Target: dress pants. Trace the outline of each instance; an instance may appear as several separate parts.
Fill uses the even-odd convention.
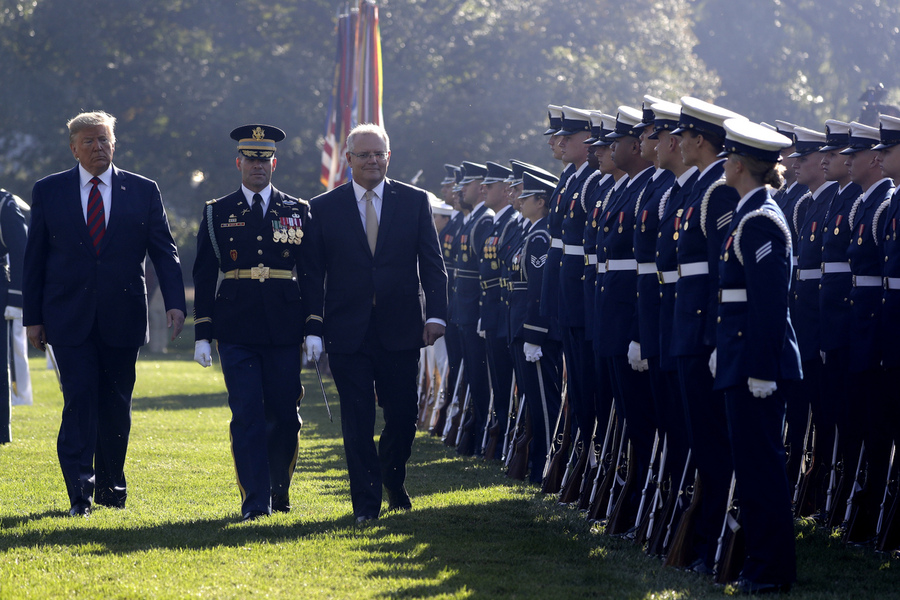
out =
[[[505,336],[499,337],[496,329],[487,329],[485,337],[488,362],[490,373],[490,382],[493,393],[493,412],[497,419],[491,425],[497,425],[500,433],[505,432],[507,426],[510,394],[513,370],[513,358]],[[488,458],[501,459],[502,451],[501,444],[498,444],[496,455]]]
[[[242,502],[241,512],[245,515],[251,512],[271,513],[273,498],[287,499],[298,455],[298,434],[302,425],[298,414],[298,402],[302,396],[301,373],[301,353],[299,345],[279,346],[237,344],[220,342],[218,346],[232,417],[230,428],[232,450]]]
[[[513,344],[517,371],[532,426],[532,441],[529,447],[530,481],[537,484],[541,483],[549,449],[548,442],[552,442],[553,430],[560,410],[561,400],[560,392],[562,355],[559,342],[547,340],[541,345],[542,357],[538,362],[529,362],[524,359],[523,340],[515,340]],[[541,377],[537,377],[539,369]]]
[[[352,505],[355,517],[378,517],[382,499],[382,485],[391,492],[399,492],[404,486],[406,475],[406,464],[411,454],[416,428],[418,406],[417,387],[419,348],[391,351],[385,348],[376,331],[374,324],[371,320],[360,348],[355,353],[329,353],[329,363],[340,398],[341,423],[349,476]],[[385,425],[381,433],[377,451],[373,436],[376,412],[376,404],[382,408]]]
[[[135,382],[135,363],[140,348],[123,348],[110,346],[103,342],[96,324],[87,339],[78,346],[53,345],[53,349],[59,369],[64,401],[63,412],[57,444],[58,455],[71,505],[91,505],[96,494],[97,500],[105,504],[124,507],[127,494],[124,467],[131,425],[132,394]]]
[[[470,325],[459,325],[458,330],[462,344],[464,364],[464,376],[469,385],[471,396],[470,402],[472,419],[467,419],[465,414],[460,426],[466,425],[471,428],[471,438],[474,444],[474,448],[456,448],[461,453],[479,455],[483,452],[481,447],[483,428],[487,420],[490,397],[490,390],[485,339],[478,335],[475,324]],[[465,397],[462,389],[460,398]]]

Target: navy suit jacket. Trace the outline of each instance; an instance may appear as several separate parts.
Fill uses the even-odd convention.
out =
[[[158,275],[166,309],[186,310],[180,261],[156,183],[139,175],[113,167],[111,204],[106,232],[99,247],[99,254],[94,250],[82,210],[78,165],[72,169],[46,177],[35,184],[32,193],[32,219],[25,252],[23,323],[27,326],[43,324],[47,340],[51,345],[78,346],[86,340],[96,322],[103,342],[112,347],[138,347],[148,341],[147,304],[144,268],[145,257],[149,254]]]
[[[447,277],[428,199],[424,190],[386,178],[376,250],[372,255],[360,217],[351,182],[316,197],[311,201],[310,226],[309,267],[307,271],[309,296],[307,305],[306,333],[323,337],[326,351],[336,353],[353,353],[359,349],[372,318],[381,342],[387,350],[395,351],[421,348],[425,318],[447,319]]]

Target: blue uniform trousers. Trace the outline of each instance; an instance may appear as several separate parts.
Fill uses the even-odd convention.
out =
[[[506,429],[508,417],[510,393],[512,381],[513,367],[513,359],[505,337],[498,337],[497,329],[487,329],[485,338],[488,362],[490,373],[490,382],[493,393],[493,408],[496,419],[492,422],[492,426],[499,426],[499,430],[502,434]],[[485,458],[502,458],[502,448],[498,445],[495,456]]]
[[[471,432],[474,443],[474,449],[471,453],[479,456],[482,451],[481,445],[483,433],[483,428],[487,420],[490,397],[490,385],[488,376],[487,353],[485,339],[478,335],[475,324],[457,325],[463,352],[464,364],[464,376],[469,386],[471,397],[470,401],[472,418],[467,425],[473,428]],[[465,454],[470,454],[471,449],[465,449],[457,448]],[[466,415],[463,415],[463,424],[466,424]]]
[[[532,483],[541,483],[548,452],[548,435],[552,437],[561,402],[560,389],[562,356],[559,342],[546,340],[541,344],[542,358],[536,363],[529,362],[524,359],[523,340],[516,340],[513,345],[518,377],[531,421],[533,437],[529,450],[529,461],[530,465],[529,478]],[[541,373],[541,380],[538,375],[539,368]]]
[[[586,439],[593,431],[595,421],[597,417],[595,396],[597,391],[596,383],[591,366],[593,359],[593,351],[591,342],[585,340],[585,327],[564,327],[563,332],[563,350],[566,361],[567,383],[567,390],[574,417],[572,430],[573,440],[578,427],[582,432],[582,439]],[[602,418],[606,418],[608,412],[603,414]]]

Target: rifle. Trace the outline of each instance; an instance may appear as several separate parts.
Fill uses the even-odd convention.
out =
[[[512,432],[512,436],[507,447],[505,448],[504,465],[508,467],[515,451],[515,442],[518,429],[524,425],[525,404],[526,404],[524,397],[518,401],[518,409],[517,414]]]
[[[552,438],[553,442],[549,445],[543,471],[541,492],[547,494],[557,494],[561,488],[565,461],[571,445],[571,429],[568,398],[567,392],[563,391],[563,397]]]
[[[900,494],[896,488],[897,483],[896,479],[892,482],[890,478],[890,468],[888,482],[885,493],[885,499],[882,504],[882,512],[887,501],[888,492],[887,488],[894,484],[894,493],[890,509],[884,519],[879,516],[879,526],[880,531],[877,538],[876,546],[876,550],[882,552],[889,552],[897,548],[900,538],[900,531],[898,531],[898,524],[900,520],[896,518],[898,507],[900,504]],[[891,461],[893,463],[894,454],[896,442],[892,448]]]
[[[618,426],[618,421],[616,421],[611,432],[607,436],[600,454],[598,472],[591,493],[590,502],[587,511],[587,518],[590,523],[598,523],[605,521],[606,515],[607,498],[614,476],[614,466],[612,453],[607,451],[610,446],[614,448],[618,446],[616,441],[620,436]]]
[[[726,584],[737,579],[744,561],[743,542],[743,532],[738,520],[740,512],[735,495],[736,476],[733,472],[731,480],[726,510],[721,533],[717,546],[714,569],[716,583]]]
[[[676,508],[673,512],[664,544],[667,550],[664,566],[683,568],[694,562],[696,556],[691,544],[694,535],[695,523],[702,495],[702,482],[695,469],[694,485],[683,488],[683,495],[680,499],[681,507],[676,504]],[[690,462],[690,452],[685,466]],[[689,504],[686,496],[690,496]]]
[[[461,417],[460,413],[459,396],[464,374],[464,360],[461,359],[456,381],[449,406],[447,407],[442,437],[445,445],[452,446],[451,441],[455,441]]]
[[[596,449],[597,459],[596,471],[591,479],[591,489],[587,499],[581,499],[585,504],[584,509],[590,512],[600,487],[602,481],[609,467],[604,468],[604,464],[612,461],[607,461],[607,451],[610,444],[614,445],[614,441],[610,436],[615,436],[615,406],[612,402],[606,430],[602,444],[602,446]]]
[[[667,432],[663,437],[663,445],[660,454],[660,462],[656,480],[655,482],[656,486],[650,506],[645,518],[636,523],[637,530],[635,536],[635,541],[641,545],[649,541],[660,510],[663,506],[662,494],[668,477],[666,470],[666,464],[668,448],[667,447]],[[669,485],[667,489],[672,489]]]
[[[851,539],[853,532],[859,513],[859,507],[861,503],[861,496],[866,493],[865,485],[859,480],[865,479],[864,470],[865,440],[861,445],[857,469],[856,469],[846,505],[842,527],[844,533],[843,540],[845,543],[855,541]]]
[[[634,467],[633,446],[629,440],[625,460],[619,467],[625,471],[624,481],[619,473],[612,485],[620,482],[620,491],[609,516],[605,531],[606,535],[617,535],[625,533],[633,520],[632,509],[630,499],[637,481],[637,473]],[[614,497],[611,491],[610,502]]]
[[[672,522],[676,506],[681,499],[682,491],[686,481],[690,459],[690,450],[685,463],[685,468],[679,486],[672,485],[672,481],[668,481],[668,489],[661,492],[666,494],[665,501],[648,528],[648,539],[645,551],[648,555],[663,558],[666,553],[666,545],[671,537],[669,532],[673,529]],[[665,486],[665,479],[661,487]]]
[[[585,440],[578,441],[577,437],[581,435],[580,428],[576,435],[576,441],[573,445],[570,459],[568,463],[566,472],[563,477],[558,503],[565,505],[571,504],[579,499],[582,481],[586,470],[589,464],[589,456],[592,452],[592,443],[593,435],[585,444]],[[595,435],[597,425],[595,419],[594,433]],[[577,461],[573,464],[576,459],[577,454]]]
[[[654,440],[651,453],[651,459],[648,467],[644,485],[641,492],[641,498],[639,504],[638,511],[635,518],[632,532],[634,536],[635,541],[641,542],[643,540],[638,540],[638,531],[641,525],[643,519],[645,506],[647,506],[647,499],[648,491],[653,481],[653,470],[659,443],[659,430],[657,429],[654,434]]]
[[[830,474],[828,486],[826,493],[826,504],[825,508],[826,518],[832,513],[833,495],[835,491],[837,476],[837,466],[839,430],[836,424],[835,426],[835,435],[834,439]]]
[[[425,423],[429,432],[435,431],[438,420],[446,402],[446,387],[449,368],[449,360],[440,370],[437,375],[439,382],[436,380],[433,388],[433,392],[430,398],[429,405],[431,409],[429,416]]]
[[[516,435],[513,442],[513,449],[512,456],[509,461],[509,466],[507,472],[507,477],[519,480],[525,480],[528,470],[529,446],[533,436],[530,414],[526,412],[523,421],[522,426],[517,428]]]
[[[608,467],[588,514],[588,519],[592,522],[606,524],[614,506],[613,488],[618,476],[621,461],[624,453],[627,452],[626,423],[623,417],[621,431],[617,431],[618,441],[618,449],[616,454],[615,463],[610,456]]]
[[[420,370],[417,380],[418,408],[417,429],[423,429],[426,418],[426,411],[428,404],[428,400],[431,395],[432,383],[434,376],[433,368],[429,375],[429,365],[431,361],[428,360],[428,351],[424,349],[420,356]]]
[[[792,500],[795,517],[807,516],[815,511],[815,501],[810,507],[810,487],[813,471],[816,467],[814,454],[816,446],[816,431],[812,421],[812,408],[810,407],[808,414],[808,421],[803,443],[803,453],[800,460],[800,466]]]
[[[483,452],[483,458],[488,461],[494,454],[488,455],[484,450],[487,445],[493,419],[494,411],[494,394],[493,385],[491,388],[487,418],[483,428],[483,432],[481,446],[480,446]],[[499,422],[494,425],[499,429]]]
[[[604,440],[602,444],[597,441],[596,434],[596,426],[599,426],[599,418],[595,428],[595,432],[591,442],[589,461],[581,483],[577,508],[581,511],[587,511],[589,507],[599,480],[601,477],[602,458],[606,451],[605,443],[611,431],[614,414],[611,410],[604,436]]]
[[[896,448],[896,444],[892,442],[892,446],[890,451],[887,476],[882,501],[879,509],[879,513],[876,526],[876,538],[879,542],[882,536],[881,535],[885,519],[886,508],[888,504],[890,495],[890,490],[892,479],[892,474]]]
[[[503,453],[502,460],[506,463],[508,454],[507,450],[509,447],[509,434],[515,422],[517,409],[517,404],[520,404],[516,389],[516,377],[515,372],[513,372],[510,392],[510,396],[507,422],[502,441],[502,447]]]
[[[461,414],[463,415],[457,430],[456,445],[457,453],[467,456],[474,454],[475,450],[474,446],[475,442],[474,438],[475,434],[474,431],[476,427],[475,420],[474,407],[471,402],[471,387],[468,386]]]

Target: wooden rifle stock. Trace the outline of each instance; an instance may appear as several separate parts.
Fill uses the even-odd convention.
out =
[[[635,542],[642,545],[649,540],[656,522],[663,505],[664,485],[667,479],[666,464],[668,447],[667,446],[667,432],[663,437],[663,442],[662,449],[660,453],[660,463],[655,480],[652,479],[648,473],[648,483],[653,485],[653,494],[649,508],[643,516],[639,515],[638,521],[635,524],[636,528],[635,538]],[[650,470],[652,474],[652,463]]]
[[[624,482],[621,478],[618,474],[615,482],[621,482],[620,491],[615,500],[615,504],[608,519],[605,531],[606,535],[617,535],[625,533],[632,525],[634,517],[633,509],[630,498],[637,484],[637,476],[633,454],[633,447],[629,440],[626,459],[621,466],[625,471]]]
[[[590,501],[587,511],[587,520],[592,523],[605,521],[606,515],[607,497],[611,486],[615,464],[612,454],[607,450],[611,447],[617,447],[616,441],[619,435],[617,421],[604,441],[604,445],[598,460],[598,470],[591,493]]]
[[[726,509],[721,532],[718,541],[714,564],[715,582],[724,584],[736,580],[744,561],[743,546],[743,536],[739,522],[739,510],[735,496],[736,478],[733,472],[731,480]],[[736,548],[740,542],[741,548]]]
[[[653,482],[653,471],[659,444],[659,430],[657,429],[654,434],[654,441],[652,446],[651,457],[644,483],[641,492],[641,497],[633,526],[636,535],[645,514],[645,508],[649,508],[648,497],[650,491],[650,487]]]
[[[590,439],[577,441],[573,446],[572,455],[569,462],[570,467],[567,468],[567,472],[563,480],[558,501],[561,504],[567,505],[576,502],[579,498],[584,475],[589,466],[589,456],[592,452],[591,443]],[[577,457],[577,459],[573,466],[572,462]],[[596,422],[594,430],[596,431]]]
[[[865,484],[860,480],[864,478],[863,471],[864,467],[865,443],[864,440],[861,445],[858,463],[851,485],[844,515],[844,519],[842,526],[844,532],[843,539],[844,543],[855,541],[855,529],[860,506],[863,494],[867,492]]]
[[[900,521],[897,517],[898,505],[900,505],[900,490],[897,489],[897,484],[896,473],[894,479],[890,478],[891,471],[889,468],[889,474],[888,481],[885,492],[885,499],[882,504],[882,512],[889,498],[889,489],[893,496],[890,500],[890,508],[884,518],[879,517],[880,527],[876,542],[876,550],[883,552],[890,552],[897,549],[900,544]],[[896,444],[892,450],[892,462],[895,448]]]
[[[831,466],[830,469],[829,481],[826,493],[826,504],[825,509],[826,519],[832,514],[834,495],[836,491],[838,463],[838,452],[839,430],[835,424],[835,434],[833,446]]]
[[[461,360],[451,400],[447,408],[446,413],[445,423],[442,436],[444,444],[452,447],[455,443],[460,420],[462,419],[459,395],[464,379],[464,360]]]
[[[475,440],[477,425],[475,421],[474,407],[471,402],[471,388],[469,387],[466,392],[465,401],[463,405],[461,421],[457,431],[456,444],[457,452],[462,455],[468,456],[474,454],[475,450]]]
[[[517,421],[518,406],[524,405],[524,399],[520,399],[516,391],[516,377],[514,372],[512,378],[511,390],[509,402],[508,418],[502,441],[502,459],[506,465],[508,462],[509,450],[511,445],[510,432],[515,432],[515,425]]]
[[[517,428],[516,434],[513,441],[513,449],[511,457],[508,464],[507,477],[518,480],[523,480],[527,477],[529,456],[529,447],[532,437],[532,425],[530,415],[527,411],[524,414],[524,418],[520,419],[521,423]]]
[[[876,545],[880,545],[883,529],[886,521],[887,513],[890,509],[891,485],[893,477],[893,472],[896,444],[892,442],[889,458],[888,469],[885,486],[876,526]]]
[[[680,511],[677,505],[670,522],[670,532],[674,531],[667,546],[665,566],[684,568],[691,564],[696,558],[696,554],[691,544],[694,534],[695,524],[702,495],[702,482],[696,474],[693,489],[685,487],[685,494],[681,497],[683,510]],[[690,496],[689,503],[685,508],[684,503],[688,502],[687,496]],[[677,526],[673,531],[672,526]]]
[[[800,460],[800,467],[798,473],[798,477],[794,490],[793,501],[794,517],[807,516],[813,514],[816,508],[812,490],[814,479],[813,475],[818,472],[815,459],[816,441],[816,431],[812,421],[812,408],[809,409],[807,428],[804,439],[803,453]]]
[[[567,398],[565,396],[558,415],[551,446],[548,450],[547,459],[545,463],[541,492],[547,494],[554,494],[559,492],[561,488],[564,469],[571,444],[571,429]],[[562,423],[562,429],[559,428]]]

